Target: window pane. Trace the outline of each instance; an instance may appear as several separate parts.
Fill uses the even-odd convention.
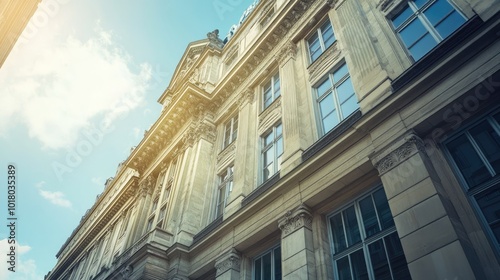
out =
[[[433,37],[428,33],[411,47],[409,49],[410,52],[415,61],[419,60],[422,57],[427,53],[434,47],[438,44],[437,43]]]
[[[403,41],[407,47],[414,45],[416,41],[427,33],[427,31],[423,25],[418,19],[414,19],[414,20],[401,30],[399,33]]]
[[[281,259],[281,248],[279,247],[275,249],[274,250],[274,267],[275,271],[274,276],[275,274],[275,280],[281,280],[282,278]]]
[[[415,0],[413,1],[418,8],[424,7],[422,6],[427,3],[429,0]]]
[[[345,223],[345,230],[347,234],[347,238],[348,246],[350,246],[357,243],[361,241],[361,238],[357,221],[356,214],[354,209],[354,205],[343,211],[343,215]]]
[[[399,238],[396,232],[384,237],[384,239],[391,268],[394,279],[401,280],[410,280],[411,278],[407,265],[407,263],[401,243]]]
[[[466,136],[467,135],[463,135],[448,143],[447,147],[457,166],[461,172],[469,187],[473,187],[490,179],[491,178],[490,174],[484,164],[480,159],[478,155],[469,141]]]
[[[356,97],[354,95],[345,102],[345,103],[341,105],[342,117],[345,118],[358,109],[359,107]]]
[[[500,184],[496,184],[496,185],[476,196],[477,202],[479,207],[480,207],[485,219],[491,228],[496,239],[500,244]]]
[[[312,61],[316,60],[322,52],[321,51],[321,47],[318,36],[316,33],[308,42],[309,42],[309,49]]]
[[[271,260],[271,253],[268,253],[262,257],[262,264],[263,280],[272,280],[271,275],[272,275]]]
[[[322,28],[322,34],[325,47],[326,48],[327,48],[332,45],[335,40],[333,29],[329,21],[327,21],[325,25]]]
[[[339,120],[337,114],[338,113],[334,110],[332,113],[323,118],[323,123],[324,133],[328,132],[329,131],[339,124]]]
[[[368,197],[360,201],[359,203],[362,215],[366,236],[369,237],[374,234],[379,232],[380,231],[376,215],[371,196],[368,196]]]
[[[352,266],[353,273],[353,277],[351,277],[355,280],[368,280],[368,274],[364,255],[362,249],[360,249],[350,255]]]
[[[264,159],[264,166],[267,166],[272,164],[274,159],[274,148],[271,148],[265,152]]]
[[[338,70],[333,73],[334,83],[335,83],[339,82],[342,78],[348,74],[347,64],[343,64]]]
[[[413,11],[407,6],[400,14],[393,18],[392,21],[394,28],[397,28],[413,14]]]
[[[274,134],[275,133],[271,132],[269,134],[265,136],[264,141],[264,146],[266,146],[272,143],[274,138]]]
[[[369,245],[369,250],[372,267],[375,279],[380,280],[391,280],[391,274],[383,242],[382,240],[379,240]]]
[[[382,229],[382,230],[394,226],[393,218],[388,203],[385,193],[383,189],[381,189],[373,193],[373,197]]]
[[[339,275],[339,279],[342,280],[349,280],[353,279],[351,277],[349,261],[348,256],[345,256],[337,261],[337,270]]]
[[[262,279],[261,274],[261,258],[260,258],[254,261],[254,276],[255,280],[260,280]]]
[[[278,156],[282,155],[283,151],[283,138],[281,138],[277,140],[276,145],[276,155]]]
[[[276,126],[276,138],[278,138],[281,134],[282,136],[282,124],[280,124]]]
[[[447,37],[453,32],[459,28],[464,22],[465,24],[465,20],[458,12],[454,11],[451,15],[449,15],[446,19],[436,26],[436,29],[443,39]]]
[[[331,218],[330,220],[332,231],[333,244],[334,248],[334,253],[338,253],[345,249],[346,249],[346,242],[345,237],[342,220],[341,213],[339,213]]]
[[[332,96],[331,94],[327,96],[322,100],[319,102],[322,119],[323,118],[331,113],[335,110],[333,95]]]
[[[354,91],[350,78],[348,78],[341,84],[337,87],[338,96],[339,98],[339,102],[342,104],[354,94]]]
[[[493,128],[488,122],[485,121],[470,130],[471,134],[495,171],[496,173],[500,172],[500,139],[499,135],[495,132]]]
[[[452,6],[445,0],[439,0],[435,2],[432,5],[424,11],[424,13],[427,18],[433,26],[434,26],[446,16],[453,10],[454,10]]]
[[[331,91],[331,87],[332,87],[331,83],[329,79],[326,79],[323,83],[318,86],[316,90],[317,94],[317,96],[321,98],[323,95]]]

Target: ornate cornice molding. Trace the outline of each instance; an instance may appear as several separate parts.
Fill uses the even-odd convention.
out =
[[[293,211],[289,211],[278,221],[278,225],[282,233],[282,238],[287,236],[299,229],[304,227],[312,230],[312,215],[310,210],[306,205],[301,205]]]
[[[230,252],[225,255],[220,259],[216,262],[215,267],[217,271],[216,276],[217,277],[230,270],[234,270],[238,272],[240,271],[240,267],[241,261],[240,254],[233,248]]]
[[[421,138],[414,134],[411,134],[403,138],[403,143],[398,147],[383,157],[379,160],[373,158],[375,168],[378,170],[380,175],[382,175],[412,156],[418,152],[426,153],[425,148],[425,144]]]

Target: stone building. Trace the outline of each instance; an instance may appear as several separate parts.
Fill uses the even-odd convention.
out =
[[[161,115],[130,155],[120,166],[115,177],[107,182],[104,191],[57,254],[58,262],[47,279],[404,279],[496,279],[500,273],[500,41],[500,0],[260,0],[226,41],[220,39],[217,30],[208,34],[208,38],[188,44],[168,87],[158,100],[164,106]]]
[[[18,0],[14,1],[8,0],[0,0],[0,67],[1,67],[23,31],[36,10],[41,0]]]

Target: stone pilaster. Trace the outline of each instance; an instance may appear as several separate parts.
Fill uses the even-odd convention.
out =
[[[255,119],[257,115],[257,103],[254,89],[248,89],[240,96],[239,109],[239,125],[238,136],[236,140],[236,145],[234,164],[235,168],[233,176],[233,190],[228,198],[224,216],[226,217],[238,210],[241,206],[241,202],[246,195],[252,191],[255,184],[256,164],[257,161],[255,152],[257,148],[256,146],[257,130],[255,125]]]
[[[300,97],[297,82],[297,78],[295,64],[297,53],[297,47],[294,43],[290,41],[283,46],[276,58],[280,65],[280,73],[282,108],[282,118],[284,142],[286,147],[284,150],[283,159],[281,165],[281,175],[285,174],[301,163],[301,159],[302,153],[305,148],[302,142],[304,132],[300,120],[301,116],[299,108]]]
[[[140,183],[136,193],[136,208],[137,214],[134,220],[129,220],[129,225],[131,228],[129,235],[126,240],[126,248],[134,244],[143,235],[144,231],[151,202],[151,198],[154,186],[155,179],[150,175]]]
[[[216,261],[215,265],[216,271],[216,280],[240,280],[240,268],[241,260],[240,255],[234,248],[231,250]]]
[[[312,217],[311,212],[304,204],[292,211],[288,211],[278,222],[278,226],[282,232],[281,237],[282,267],[283,280],[302,279],[316,279],[316,273],[314,252],[312,228]]]
[[[476,279],[469,249],[469,243],[460,221],[451,203],[447,200],[439,178],[425,150],[425,146],[422,140],[414,134],[410,134],[397,141],[380,153],[372,157],[372,161],[379,172],[388,200],[394,220],[405,254],[409,269],[413,279]]]

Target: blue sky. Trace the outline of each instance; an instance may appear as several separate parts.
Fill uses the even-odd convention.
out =
[[[134,1],[126,0],[44,0],[0,70],[0,180],[6,182],[7,164],[12,163],[17,166],[17,273],[9,273],[6,266],[7,230],[5,226],[0,227],[0,279],[41,279],[56,263],[55,255],[101,192],[107,178],[114,176],[118,163],[126,159],[131,148],[139,143],[145,130],[149,128],[159,115],[161,107],[156,101],[167,86],[178,62],[189,42],[206,38],[207,33],[217,28],[223,38],[231,25],[237,23],[241,15],[254,0],[187,0],[183,1],[155,0]],[[6,191],[3,187],[0,199],[0,222],[7,223]]]

